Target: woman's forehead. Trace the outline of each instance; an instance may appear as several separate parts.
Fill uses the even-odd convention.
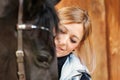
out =
[[[78,24],[75,23],[71,24],[67,24],[61,25],[61,29],[63,27],[65,29],[72,35],[76,36],[77,37],[81,40],[81,36],[83,36],[83,24]]]

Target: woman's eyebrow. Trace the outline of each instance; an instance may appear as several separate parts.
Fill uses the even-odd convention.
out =
[[[68,31],[68,30],[64,25],[60,24],[64,29]]]
[[[64,25],[60,24],[63,28],[64,27],[65,30],[69,31]],[[81,39],[77,36],[75,35],[74,35],[72,36],[76,38],[79,40]]]
[[[75,35],[74,35],[73,36],[73,37],[79,40],[81,39],[77,36]]]

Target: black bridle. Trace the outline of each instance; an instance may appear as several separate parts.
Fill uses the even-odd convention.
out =
[[[22,30],[31,29],[39,29],[47,31],[49,31],[49,29],[44,27],[45,26],[42,26],[38,28],[37,26],[29,24],[23,24],[22,17],[23,19],[23,0],[19,0],[19,5],[18,18],[17,30],[18,32],[18,48],[16,52],[17,62],[18,70],[18,74],[19,80],[26,80],[25,69],[24,62],[24,58],[23,45],[22,34]]]

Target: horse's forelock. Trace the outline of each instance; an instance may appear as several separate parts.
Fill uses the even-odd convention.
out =
[[[58,29],[58,24],[59,20],[55,10],[53,6],[53,5],[52,1],[56,1],[54,0],[49,1],[51,0],[31,0],[29,1],[30,0],[26,0],[24,4],[24,12],[23,19],[26,24],[26,21],[31,22],[32,20],[33,24],[34,24],[40,27],[43,26],[49,28],[51,32],[52,32],[54,28],[57,33]],[[28,1],[30,3],[27,3],[27,1]],[[31,3],[32,2],[34,3]]]

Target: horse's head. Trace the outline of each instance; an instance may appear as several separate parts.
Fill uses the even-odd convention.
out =
[[[54,36],[57,31],[58,29],[58,18],[56,12],[54,8],[55,3],[56,4],[55,0],[30,0],[25,0],[24,5],[24,9],[23,20],[25,24],[32,24],[37,26],[39,28],[28,30],[24,30],[23,33],[24,48],[26,56],[26,58],[25,60],[27,64],[26,63],[26,68],[25,68],[27,73],[26,73],[28,77],[27,78],[31,80],[56,80],[57,78],[57,65],[55,65],[57,61],[56,60],[55,53]],[[41,29],[41,27],[43,27],[46,29]],[[53,3],[52,1],[53,1],[55,2]],[[45,76],[45,77],[42,76],[46,75]],[[53,33],[54,31],[55,33]],[[29,69],[28,67],[29,65]]]
[[[23,30],[23,47],[25,55],[24,60],[25,58],[25,71],[27,80],[57,80],[57,67],[55,54],[54,35],[57,32],[58,28],[58,21],[59,21],[55,10],[53,6],[59,2],[59,0],[24,0],[23,5],[23,23],[26,24],[31,24],[37,26],[37,28],[35,29]],[[13,23],[17,23],[15,24],[13,24],[11,23],[13,27],[17,24],[18,8],[18,4],[19,6],[18,0],[4,0],[7,1],[3,7],[5,8],[3,9],[0,8],[0,10],[2,10],[0,14],[0,18],[5,18],[1,20],[0,21],[1,21],[0,25],[4,26],[5,25],[1,23],[3,22],[7,19],[8,15],[9,17],[10,15],[9,20],[11,19],[10,23],[11,22],[13,18],[14,19]],[[16,45],[8,45],[6,45],[12,48],[13,47],[15,48],[12,50],[17,49],[14,47],[17,47],[16,44],[18,43],[14,42],[10,42],[14,44]],[[45,29],[42,29],[40,28],[44,26]],[[16,39],[17,37],[18,36],[13,35]],[[11,10],[6,10],[9,9]],[[9,23],[8,21],[7,23]],[[9,24],[8,26],[10,26]],[[13,54],[15,54],[14,52]],[[11,4],[8,4],[9,3]],[[10,16],[11,15],[13,16]],[[7,27],[7,24],[6,25]]]

